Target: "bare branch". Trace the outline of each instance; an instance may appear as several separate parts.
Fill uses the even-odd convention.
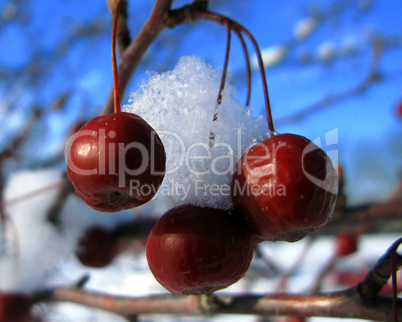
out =
[[[313,234],[321,235],[338,233],[341,228],[346,226],[353,229],[361,225],[366,226],[366,232],[379,231],[383,225],[390,222],[401,223],[402,215],[402,200],[392,200],[383,203],[362,205],[360,206],[346,208],[343,214],[332,220],[324,227],[319,231]],[[395,228],[399,231],[400,227],[398,224]]]
[[[281,276],[279,277],[278,282],[276,288],[277,291],[282,291],[282,292],[286,291],[287,286],[288,278],[294,274],[300,266],[307,253],[313,244],[313,243],[316,239],[317,235],[312,235],[314,236],[308,236],[304,239],[307,240],[307,241],[302,250],[296,258],[293,264],[286,271],[282,272]]]
[[[366,77],[354,86],[341,92],[335,94],[329,95],[314,103],[300,110],[293,114],[280,118],[276,120],[276,124],[281,126],[286,124],[298,122],[329,106],[349,98],[357,96],[366,91],[373,85],[381,80],[380,75],[377,70],[380,52],[378,41],[374,41],[372,57],[369,68],[369,71]]]
[[[131,77],[141,60],[143,56],[149,47],[155,40],[162,30],[166,27],[165,18],[167,17],[173,0],[157,0],[148,19],[135,39],[120,56],[119,67],[119,81],[121,96],[123,94]],[[108,114],[113,112],[113,91],[111,91],[102,111],[102,115]]]
[[[258,244],[254,246],[254,256],[258,259],[262,261],[266,266],[269,272],[269,275],[273,275],[272,276],[281,274],[282,269],[275,263],[273,259],[268,257],[267,255],[263,253],[259,244]]]
[[[71,287],[42,291],[32,294],[32,299],[36,302],[54,302],[67,301],[101,309],[115,313],[122,316],[134,316],[139,314],[156,313],[197,315],[208,314],[254,314],[264,316],[279,315],[318,316],[366,319],[384,321],[389,321],[395,316],[402,315],[402,299],[378,296],[379,292],[387,282],[391,275],[393,269],[398,269],[402,264],[402,257],[395,252],[402,242],[402,238],[394,243],[368,274],[364,281],[360,283],[355,287],[341,291],[334,292],[306,294],[280,294],[258,295],[254,294],[232,295],[214,295],[188,296],[168,294],[134,298],[103,294],[96,292],[83,290],[81,282]],[[391,266],[391,258],[397,254],[396,260]],[[87,281],[87,276],[80,280]]]
[[[402,237],[390,247],[384,256],[380,258],[374,268],[370,271],[366,277],[363,282],[358,285],[357,289],[360,295],[365,299],[371,299],[375,298],[384,286],[388,281],[391,276],[392,272],[392,267],[391,262],[392,256],[396,255],[396,270],[402,265],[402,256],[395,252],[401,243],[402,245]]]
[[[53,200],[51,205],[48,211],[47,212],[46,219],[51,223],[56,226],[60,225],[60,218],[61,211],[69,195],[74,192],[74,189],[72,184],[66,172],[64,172],[63,175],[64,177],[57,195]]]
[[[212,297],[213,301],[208,301],[213,307],[212,311],[217,314],[253,314],[265,316],[278,315],[317,316],[353,318],[387,321],[392,319],[392,298],[378,297],[373,301],[362,301],[357,290],[353,288],[344,291],[306,295],[274,294],[265,296],[257,295],[221,295]],[[202,315],[205,311],[205,298],[201,296],[185,296],[168,294],[134,298],[106,295],[75,288],[61,288],[34,295],[35,301],[52,302],[67,301],[101,309],[125,316],[130,316],[138,314],[156,314],[160,313],[173,314]],[[398,313],[402,315],[402,300],[398,300],[397,307]]]

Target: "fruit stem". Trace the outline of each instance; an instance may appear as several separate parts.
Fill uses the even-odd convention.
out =
[[[111,46],[112,67],[113,71],[113,81],[114,103],[114,112],[116,113],[121,112],[120,94],[119,87],[118,71],[116,53],[116,43],[117,25],[118,15],[120,7],[121,1],[122,0],[117,0],[116,5],[116,6],[113,17],[112,37]]]
[[[229,56],[231,44],[231,24],[229,20],[225,18],[224,24],[226,25],[227,29],[227,41],[225,53],[224,65],[222,73],[221,82],[217,100],[217,105],[220,105],[222,101],[222,93],[224,89],[226,81],[227,70],[228,68]]]
[[[251,77],[252,73],[250,64],[250,60],[247,47],[243,37],[241,33],[238,29],[235,29],[235,31],[238,37],[242,47],[244,54],[246,63],[247,75],[247,94],[245,106],[249,106],[250,102],[251,92]]]
[[[266,105],[267,120],[269,129],[273,134],[275,131],[274,124],[272,116],[271,107],[270,103],[268,87],[266,77],[265,70],[260,49],[258,43],[250,32],[242,26],[238,25],[239,29],[245,33],[249,38],[253,44],[254,48],[256,52],[258,63],[262,81],[262,83]]]
[[[232,29],[241,32],[245,33],[252,43],[254,47],[257,57],[257,59],[261,76],[264,95],[266,105],[267,119],[269,130],[274,133],[275,131],[271,110],[267,82],[261,52],[257,42],[249,30],[248,30],[243,26],[235,21],[229,18],[219,14],[213,12],[207,11],[199,11],[195,10],[193,14],[195,19],[200,18],[208,20],[217,22],[223,25],[227,21],[231,22]]]
[[[218,94],[217,101],[215,108],[215,110],[212,121],[215,122],[218,118],[218,108],[221,104],[222,100],[222,94],[225,86],[228,66],[229,58],[231,43],[231,24],[230,20],[226,19],[223,23],[226,25],[227,31],[227,40],[225,54],[224,64],[222,73],[220,86]],[[212,149],[214,145],[215,134],[214,131],[210,131],[209,142],[209,147]]]

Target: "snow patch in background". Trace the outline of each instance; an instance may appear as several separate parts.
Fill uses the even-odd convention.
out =
[[[113,215],[97,212],[87,206],[73,194],[67,200],[61,213],[62,229],[58,228],[49,223],[45,217],[57,195],[60,188],[57,184],[62,181],[62,171],[51,169],[50,170],[30,171],[26,170],[13,174],[10,178],[4,192],[5,208],[6,214],[10,219],[6,221],[5,230],[0,231],[7,239],[1,238],[5,242],[0,245],[0,276],[4,276],[0,283],[0,291],[20,291],[25,292],[40,289],[54,285],[62,271],[61,267],[69,261],[76,262],[76,270],[70,281],[76,281],[83,273],[78,262],[73,255],[77,241],[87,228],[94,225],[98,225],[111,228],[120,222],[130,220],[134,215],[129,212],[121,212]],[[61,277],[62,283],[68,283],[65,278]]]
[[[10,218],[5,225],[7,239],[1,250],[7,253],[0,258],[0,276],[8,277],[1,279],[0,290],[30,290],[43,287],[45,272],[48,272],[63,260],[63,256],[71,250],[71,245],[67,239],[61,244],[59,233],[50,225],[45,223],[45,217],[46,211],[56,196],[57,189],[50,189],[34,196],[25,198],[17,202],[5,206],[6,213]],[[18,197],[56,183],[61,180],[61,173],[55,169],[38,172],[23,171],[12,175],[4,192],[4,200],[11,200]]]
[[[236,88],[227,81],[223,93],[222,104],[217,107],[217,120],[213,122],[218,92],[220,87],[221,71],[216,70],[199,58],[192,56],[181,58],[174,70],[160,74],[149,73],[150,77],[136,92],[131,93],[130,104],[123,107],[124,111],[130,112],[140,115],[157,131],[163,142],[167,156],[167,167],[166,176],[159,193],[164,194],[170,193],[174,200],[176,205],[191,203],[197,205],[225,209],[231,208],[230,187],[233,172],[239,159],[250,146],[268,137],[266,120],[262,117],[254,118],[251,107],[247,107],[236,100]],[[214,136],[212,149],[210,148],[211,138],[211,132]]]

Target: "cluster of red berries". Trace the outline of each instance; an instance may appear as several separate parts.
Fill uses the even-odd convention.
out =
[[[147,243],[147,257],[149,266],[156,279],[170,292],[181,294],[207,294],[226,287],[236,282],[244,276],[251,262],[254,244],[264,241],[281,241],[295,242],[325,225],[333,211],[337,200],[337,177],[336,172],[327,154],[312,142],[302,136],[291,134],[277,134],[259,143],[245,153],[239,161],[232,178],[231,193],[234,208],[229,211],[186,205],[171,209],[159,219],[150,233]],[[234,21],[216,14],[201,12],[200,17],[214,20],[225,24],[228,29],[228,43],[224,69],[217,103],[220,104],[226,73],[231,27],[239,34],[243,32],[249,36],[258,49],[258,45],[248,31]],[[268,121],[271,133],[275,133],[271,114],[267,89],[261,55],[257,49],[266,98]]]
[[[305,173],[323,181],[328,175],[328,156],[318,146],[303,155],[311,141],[298,135],[284,134],[274,136],[254,146],[240,160],[232,181],[232,196],[234,208],[230,211],[186,205],[171,209],[158,220],[150,234],[147,243],[147,257],[149,266],[157,281],[172,293],[187,294],[199,294],[210,293],[228,286],[236,282],[244,276],[251,262],[253,250],[253,244],[264,241],[298,241],[308,234],[322,227],[328,220],[335,206],[336,194],[313,182]],[[264,193],[264,189],[270,189],[272,184],[281,186],[283,194]],[[235,187],[244,186],[242,190]],[[330,167],[331,172],[336,170]]]
[[[265,240],[272,241],[282,240],[291,242],[299,240],[309,233],[318,229],[326,223],[334,208],[336,200],[336,193],[333,188],[336,184],[336,173],[326,153],[304,137],[291,134],[279,134],[271,137],[253,147],[240,159],[232,180],[232,197],[234,208],[228,211],[198,206],[189,204],[171,209],[158,220],[148,238],[146,252],[149,266],[156,279],[171,292],[181,294],[198,294],[211,293],[237,282],[246,272],[251,262],[254,244]],[[158,189],[164,177],[166,158],[164,146],[153,128],[137,115],[121,112],[120,108],[116,61],[114,51],[116,16],[115,12],[112,52],[115,98],[115,113],[98,117],[88,122],[77,132],[69,149],[67,163],[69,175],[77,193],[85,202],[96,210],[112,212],[139,206],[150,200]],[[133,194],[128,183],[134,180],[143,185],[154,186],[153,193],[145,195]],[[104,239],[101,231],[88,231],[87,239],[80,240],[82,252],[93,248],[89,237]],[[281,193],[272,193],[273,186],[281,188]],[[101,266],[110,262],[110,258],[105,258]],[[269,117],[270,129],[273,133],[272,121]],[[232,22],[226,26],[240,26]],[[114,251],[112,246],[110,254],[114,256]],[[101,262],[95,258],[95,264]],[[125,153],[118,153],[120,148]]]

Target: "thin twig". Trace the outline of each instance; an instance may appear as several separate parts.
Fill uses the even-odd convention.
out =
[[[305,238],[306,242],[302,250],[297,257],[294,262],[292,266],[286,271],[282,273],[279,279],[279,281],[276,287],[276,290],[281,291],[286,291],[287,282],[289,277],[293,275],[301,265],[301,264],[307,253],[310,249],[316,239],[316,236],[309,236]]]
[[[64,178],[62,182],[57,184],[61,186],[57,194],[53,200],[51,205],[47,212],[46,216],[46,220],[51,223],[55,226],[60,228],[60,223],[61,225],[60,219],[61,211],[70,194],[74,192],[73,186],[66,172],[63,173]]]
[[[340,258],[334,255],[328,261],[320,271],[312,284],[311,291],[316,292],[320,291],[322,285],[324,280],[328,275],[334,268],[339,259]]]
[[[241,44],[244,53],[246,66],[247,80],[247,93],[245,106],[249,106],[251,95],[251,79],[252,73],[249,55],[248,51],[247,46],[241,33],[239,30],[234,30],[237,35]]]
[[[293,114],[280,118],[276,120],[276,124],[280,126],[301,121],[306,118],[321,110],[339,102],[359,95],[369,89],[373,85],[380,82],[381,78],[378,69],[378,64],[381,51],[379,41],[378,41],[374,41],[372,53],[372,57],[370,62],[368,74],[359,82],[354,86],[341,92],[335,94],[329,95],[314,103],[306,107],[299,110]]]
[[[397,302],[397,259],[398,255],[394,252],[392,252],[391,255],[391,260],[392,288],[393,309],[393,321],[396,322],[398,321]]]
[[[272,274],[272,276],[281,274],[282,269],[270,258],[263,253],[259,244],[258,244],[254,246],[254,253],[255,257],[261,260],[267,267],[269,270],[271,276]]]
[[[391,258],[395,253],[396,259],[396,270],[402,265],[402,256],[395,252],[402,242],[402,237],[396,241],[378,261],[372,270],[368,274],[364,280],[357,287],[358,292],[363,299],[372,300],[370,299],[376,298],[383,287],[388,281],[392,274],[393,269],[391,263]]]
[[[345,208],[344,213],[333,220],[329,221],[322,229],[314,233],[314,235],[321,235],[336,234],[343,227],[349,227],[350,229],[354,229],[359,226],[363,225],[367,228],[367,232],[373,231],[377,231],[387,223],[394,222],[398,225],[394,226],[399,232],[402,216],[402,200],[392,200],[380,203],[374,203],[358,206]]]

